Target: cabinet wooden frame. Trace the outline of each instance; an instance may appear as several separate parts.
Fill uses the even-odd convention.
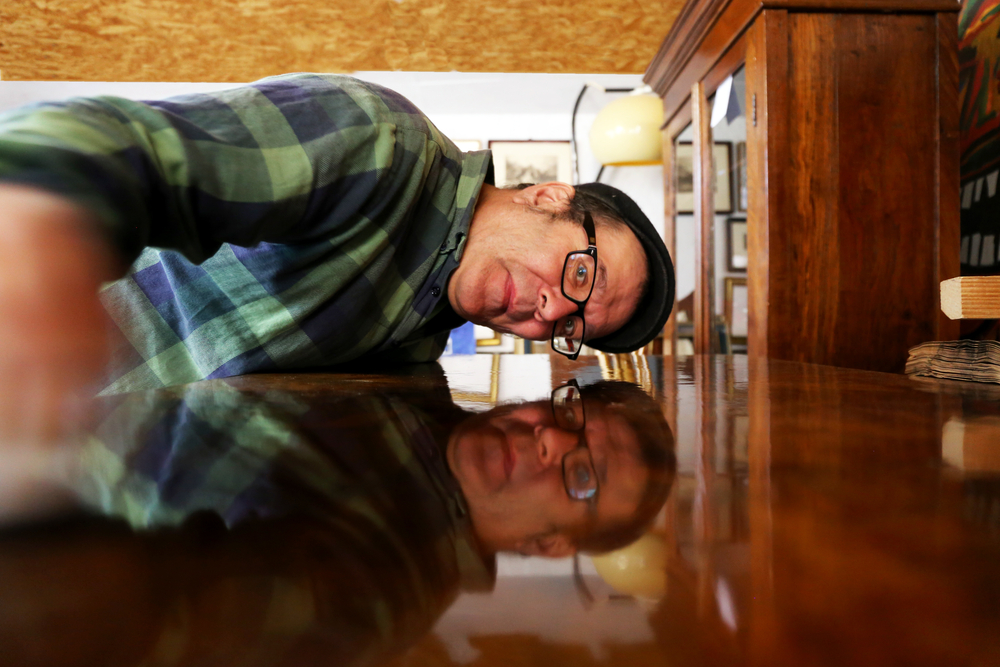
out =
[[[940,313],[936,284],[958,273],[957,0],[689,0],[644,78],[664,99],[664,143],[669,146],[690,123],[696,138],[710,143],[704,101],[729,75],[746,66],[747,177],[751,195],[748,209],[749,354],[876,370],[901,371],[908,347],[926,340],[956,338],[958,329]],[[711,237],[707,201],[696,218],[695,310],[711,304],[715,255],[703,246]],[[698,329],[712,329],[709,314],[695,312],[695,351],[709,351]],[[907,109],[894,102],[906,87]],[[668,324],[663,337],[671,342],[675,330]],[[672,164],[666,165],[665,184],[672,179]],[[675,222],[664,225],[668,237],[674,234]],[[676,238],[666,240],[676,254]]]

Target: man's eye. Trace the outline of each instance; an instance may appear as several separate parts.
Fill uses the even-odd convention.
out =
[[[575,321],[572,319],[566,319],[561,326],[561,335],[569,337],[572,336],[575,331]]]
[[[579,464],[574,466],[569,472],[569,475],[575,487],[585,487],[591,482],[591,475],[589,469],[584,464]]]
[[[576,279],[579,285],[583,285],[587,284],[588,280],[589,272],[588,268],[584,264],[579,264],[576,270]]]

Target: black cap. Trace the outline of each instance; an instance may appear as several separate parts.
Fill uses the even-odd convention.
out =
[[[632,352],[646,345],[660,333],[673,307],[675,295],[675,277],[673,265],[665,244],[648,218],[630,197],[616,188],[602,183],[590,183],[575,186],[576,190],[597,198],[617,213],[635,235],[644,249],[647,258],[648,274],[647,286],[634,313],[628,322],[615,332],[597,339],[584,341],[586,345],[604,352]]]

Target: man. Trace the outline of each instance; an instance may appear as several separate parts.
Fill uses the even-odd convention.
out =
[[[673,438],[657,403],[632,384],[603,382],[580,390],[574,383],[554,390],[551,400],[502,406],[474,415],[454,407],[439,374],[394,384],[391,377],[331,382],[298,378],[283,388],[281,378],[240,378],[101,399],[109,414],[80,458],[87,463],[77,487],[92,503],[128,522],[88,521],[0,534],[0,634],[9,664],[85,664],[102,655],[102,664],[144,664],[169,653],[171,664],[371,664],[418,641],[462,590],[491,590],[497,551],[563,556],[580,549],[603,551],[621,546],[640,535],[667,498],[674,474]]]
[[[463,154],[405,99],[383,88],[342,76],[301,74],[267,79],[243,88],[146,104],[111,98],[80,100],[11,112],[0,120],[0,270],[9,280],[0,281],[1,371],[6,386],[19,386],[15,403],[34,393],[43,406],[93,377],[105,345],[94,288],[132,264],[128,274],[103,291],[102,298],[112,321],[113,365],[103,387],[108,394],[252,372],[338,365],[350,362],[389,363],[432,360],[442,352],[449,330],[466,320],[533,339],[552,339],[554,348],[574,358],[583,342],[608,352],[639,349],[659,332],[673,304],[673,270],[667,251],[647,218],[626,195],[606,185],[538,184],[514,191],[493,187],[489,152]]]

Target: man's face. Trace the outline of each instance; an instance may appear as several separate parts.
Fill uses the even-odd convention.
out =
[[[567,203],[559,183],[532,187],[513,195],[513,205],[503,206],[486,205],[478,208],[463,257],[448,286],[449,299],[458,314],[478,324],[533,340],[549,340],[555,320],[576,312],[578,306],[563,295],[561,287],[565,258],[568,253],[588,248],[588,237],[582,226],[572,221],[553,219],[553,215],[564,209]],[[629,229],[613,229],[598,223],[596,230],[598,265],[593,292],[584,312],[588,340],[615,332],[627,322],[636,308],[645,276],[645,255],[639,242]],[[558,194],[547,198],[535,189],[548,188]]]
[[[636,434],[625,418],[614,409],[588,403],[585,428],[582,432],[563,429],[556,425],[549,402],[542,402],[502,407],[471,418],[457,427],[449,442],[447,456],[450,468],[458,480],[469,505],[473,526],[485,547],[492,550],[512,550],[541,555],[562,556],[572,553],[570,540],[551,540],[553,534],[572,535],[594,526],[621,522],[634,515],[649,477],[648,470],[641,460]],[[586,436],[599,485],[596,503],[571,499],[567,492],[563,477],[563,458],[579,446],[581,432]]]

